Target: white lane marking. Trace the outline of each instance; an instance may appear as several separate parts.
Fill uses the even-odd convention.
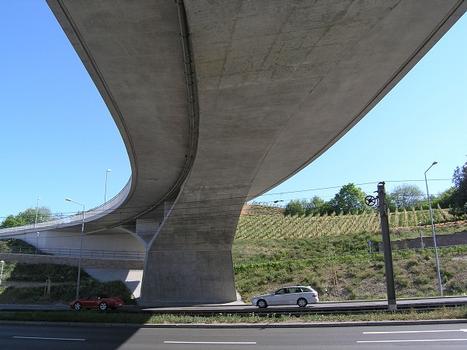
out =
[[[49,337],[45,337],[27,336],[14,336],[11,338],[19,339],[23,339],[42,340],[48,340],[67,341],[84,341],[87,339],[81,338],[63,338]]]
[[[258,343],[254,342],[238,342],[218,341],[168,341],[164,341],[164,344],[195,344],[216,345],[255,345]]]
[[[467,332],[467,329],[461,329],[453,330],[455,329],[450,329],[448,330],[418,330],[398,331],[375,331],[363,332],[361,333],[365,335],[384,334],[407,334],[426,333],[434,333],[455,332]]]
[[[450,342],[467,341],[467,338],[447,338],[443,339],[409,339],[405,340],[401,339],[389,340],[370,340],[366,341],[364,340],[360,341],[356,341],[356,343],[394,343],[415,342]]]

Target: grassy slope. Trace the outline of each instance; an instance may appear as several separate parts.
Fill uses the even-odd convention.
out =
[[[264,214],[242,215],[234,244],[233,253],[237,288],[244,299],[248,300],[253,295],[266,292],[285,284],[309,284],[319,290],[322,300],[372,299],[385,297],[384,262],[382,254],[369,253],[368,240],[381,241],[376,229],[365,232],[360,229],[366,225],[372,225],[373,215],[366,214],[362,215],[336,216],[316,218],[281,217],[280,213]],[[437,290],[434,258],[432,249],[418,250],[393,251],[395,278],[398,297],[437,296]],[[467,292],[467,245],[440,249],[444,287],[447,295],[457,295]],[[393,228],[392,239],[419,237],[419,227],[400,226]],[[438,234],[449,233],[466,229],[466,222],[438,225]],[[402,212],[393,217],[393,222],[407,224],[407,213]],[[441,211],[437,211],[438,222],[451,219]],[[421,228],[423,234],[429,234],[429,227]],[[419,218],[424,213],[411,214]]]
[[[324,322],[363,321],[406,320],[454,319],[458,319],[467,318],[467,307],[448,308],[442,308],[430,311],[418,311],[376,312],[352,314],[308,314],[297,316],[275,314],[271,314],[266,316],[249,314],[238,315],[222,314],[207,316],[195,316],[177,315],[169,314],[161,315],[146,313],[134,313],[120,312],[102,313],[97,311],[79,312],[81,313],[61,311],[52,312],[36,311],[19,312],[5,311],[0,311],[0,320],[25,321],[80,322],[112,323],[155,324],[165,324],[182,323],[186,324],[195,323],[209,324],[232,323],[279,323]]]

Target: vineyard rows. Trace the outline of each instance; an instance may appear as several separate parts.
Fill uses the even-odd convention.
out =
[[[374,212],[355,215],[330,215],[298,217],[299,216],[285,216],[280,213],[257,213],[253,212],[241,215],[237,228],[236,239],[271,239],[294,238],[309,238],[330,235],[341,235],[365,232],[372,233],[379,232],[380,227],[379,216],[376,211]],[[391,228],[406,228],[429,224],[430,222],[429,210],[403,210],[389,213],[389,221]],[[435,223],[450,221],[454,219],[447,209],[433,209]]]

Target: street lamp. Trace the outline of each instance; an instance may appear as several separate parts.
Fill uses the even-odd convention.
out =
[[[40,198],[38,196],[36,200],[35,215],[34,227],[35,229],[38,221],[39,204],[39,202]]]
[[[36,233],[36,246],[35,253],[38,254],[39,241],[40,233],[38,230]]]
[[[429,193],[427,177],[427,172],[435,165],[439,163],[435,161],[430,165],[430,166],[424,173],[426,187],[426,191],[429,205],[430,218],[431,220],[432,234],[433,242],[435,253],[436,266],[438,283],[440,295],[443,296],[443,289],[440,270],[440,264],[438,252],[437,242],[434,221],[431,200]]]
[[[38,196],[36,201],[35,216],[34,227],[35,229],[38,221],[39,203],[39,198]],[[36,247],[35,251],[37,255],[38,250],[39,240],[39,231],[37,231],[36,234]]]
[[[111,169],[107,169],[105,175],[105,181],[104,198],[104,203],[106,203],[107,199],[107,186],[108,174],[112,171]]]
[[[0,285],[2,284],[3,276],[4,266],[5,262],[6,261],[2,260],[0,262],[1,265],[0,270]]]
[[[80,247],[79,251],[78,268],[77,280],[76,293],[76,299],[79,299],[80,279],[81,264],[82,254],[83,238],[84,234],[85,220],[85,205],[81,203],[75,201],[69,198],[65,198],[65,201],[71,202],[78,205],[82,206],[82,221],[80,239]]]

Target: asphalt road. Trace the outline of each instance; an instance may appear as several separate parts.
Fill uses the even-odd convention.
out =
[[[60,326],[0,325],[0,350],[35,349],[97,350],[118,349],[127,349],[138,350],[142,349],[199,350],[219,349],[234,350],[239,349],[266,350],[318,349],[322,350],[361,349],[369,349],[388,350],[393,349],[428,350],[432,349],[463,350],[467,349],[467,323],[446,325],[349,327],[301,328],[263,329],[211,329],[189,328],[140,328]]]

